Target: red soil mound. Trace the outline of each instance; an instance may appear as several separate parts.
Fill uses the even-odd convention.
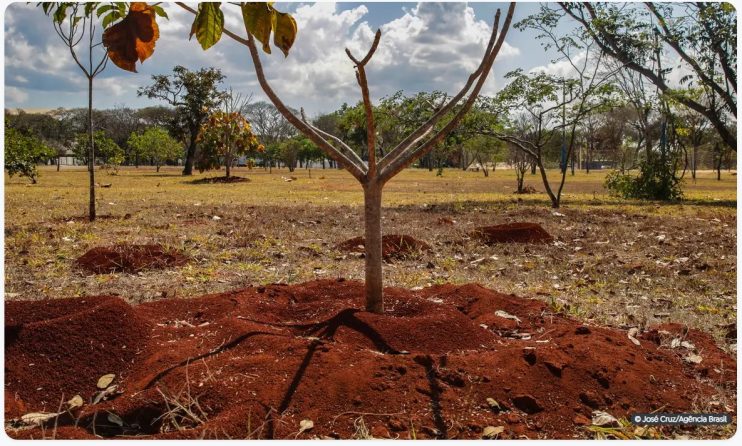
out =
[[[164,300],[131,307],[113,298],[39,302],[12,302],[6,306],[6,324],[19,332],[6,347],[6,407],[5,418],[15,418],[30,411],[55,411],[63,392],[66,398],[79,393],[87,399],[100,375],[115,372],[123,393],[108,401],[87,405],[60,419],[56,438],[92,438],[98,436],[135,435],[162,438],[351,438],[358,430],[359,417],[375,437],[422,438],[479,438],[485,426],[505,426],[500,438],[568,438],[585,435],[576,421],[600,409],[621,418],[632,412],[688,411],[717,393],[717,384],[736,386],[736,360],[718,349],[709,338],[693,332],[684,333],[704,359],[700,365],[685,361],[680,351],[665,346],[656,337],[673,331],[666,328],[640,336],[641,345],[632,344],[624,330],[583,325],[561,315],[552,315],[542,302],[497,293],[477,285],[432,287],[417,291],[386,289],[387,313],[380,315],[363,312],[363,285],[358,282],[322,280],[291,286],[273,285],[184,300]],[[196,413],[200,422],[172,412],[174,398]],[[8,431],[14,437],[41,438],[40,428]],[[299,422],[312,419],[314,428],[300,433]],[[123,422],[111,422],[107,413],[115,413]]]
[[[482,240],[487,244],[508,243],[550,243],[554,238],[540,225],[536,223],[510,223],[504,224],[477,228],[471,235]]]
[[[414,253],[431,250],[430,245],[413,237],[406,235],[389,234],[382,237],[382,254],[384,259],[400,258],[404,258]],[[335,247],[340,251],[363,253],[365,249],[365,239],[362,237],[355,237],[339,244]]]
[[[6,362],[5,366],[6,384],[15,389],[13,393],[6,392],[6,406],[10,400],[12,405],[22,412],[28,408],[36,408],[56,411],[62,395],[68,399],[77,394],[88,400],[96,389],[96,382],[100,376],[110,373],[125,377],[135,356],[150,337],[149,323],[137,315],[136,310],[118,298],[112,297],[89,297],[77,299],[67,299],[24,302],[6,302],[5,343]],[[14,395],[23,396],[17,400]]]
[[[77,266],[92,273],[99,274],[118,272],[134,273],[148,269],[160,269],[175,266],[182,266],[187,262],[187,258],[175,250],[168,250],[157,244],[151,245],[131,245],[122,244],[109,247],[95,247],[76,260]]]

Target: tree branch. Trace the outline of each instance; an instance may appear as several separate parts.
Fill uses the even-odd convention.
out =
[[[382,183],[387,181],[410,164],[427,153],[457,126],[466,113],[470,110],[477,98],[487,78],[493,64],[503,44],[511,23],[515,8],[515,2],[511,2],[510,6],[502,28],[496,42],[489,53],[485,54],[478,70],[478,78],[477,82],[468,98],[461,108],[446,125],[425,143],[413,150],[406,150],[399,153],[397,157],[380,172]],[[495,20],[491,42],[495,39],[498,29],[500,11],[498,10]]]
[[[348,48],[345,49],[347,55],[356,65],[356,75],[358,83],[361,89],[367,125],[367,141],[368,167],[367,178],[376,178],[376,132],[373,112],[365,69],[365,66],[370,60],[377,48],[381,37],[381,32],[379,28],[377,31],[372,45],[364,59],[359,62],[352,54]]]
[[[410,134],[399,143],[384,157],[380,161],[379,166],[379,170],[383,170],[400,155],[424,138],[443,117],[464,97],[471,87],[474,82],[481,74],[488,56],[491,52],[496,41],[499,24],[500,14],[499,8],[496,13],[492,33],[482,60],[477,70],[470,75],[467,81],[458,94],[453,97],[449,102],[438,109],[425,123]]]

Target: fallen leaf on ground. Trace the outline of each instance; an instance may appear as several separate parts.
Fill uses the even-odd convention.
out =
[[[615,417],[610,414],[606,412],[600,411],[594,411],[592,414],[592,424],[595,426],[618,426],[618,421]]]
[[[482,436],[484,438],[493,438],[500,434],[504,432],[504,426],[488,426],[484,428]]]
[[[100,389],[106,389],[112,383],[115,378],[116,374],[107,374],[100,377],[97,383],[97,387]]]

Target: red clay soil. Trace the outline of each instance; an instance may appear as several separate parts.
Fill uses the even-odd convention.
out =
[[[109,247],[96,247],[90,250],[76,260],[76,265],[80,268],[91,273],[102,274],[118,272],[135,273],[149,269],[161,269],[176,266],[181,266],[187,263],[187,257],[174,250],[168,250],[158,244],[146,245],[136,245],[120,244]]]
[[[58,412],[59,402],[79,393],[87,404],[59,418],[55,438],[83,438],[133,436],[140,438],[353,438],[361,420],[375,438],[480,438],[485,426],[505,426],[500,438],[561,438],[586,437],[583,422],[597,409],[621,418],[632,412],[691,411],[718,393],[718,385],[736,389],[736,360],[716,347],[711,337],[694,331],[682,333],[704,360],[698,365],[682,360],[689,350],[668,347],[665,341],[683,329],[679,326],[664,326],[639,337],[641,345],[632,344],[624,330],[585,325],[564,316],[551,314],[543,302],[501,294],[477,285],[440,285],[416,291],[386,288],[387,313],[380,315],[363,311],[363,284],[340,279],[315,281],[292,286],[274,285],[188,299],[162,300],[132,307],[115,297],[6,302],[5,418],[10,421],[30,412]],[[90,404],[99,376],[114,372],[120,392],[107,401]],[[175,428],[163,395],[184,401],[198,416],[201,422],[175,417],[180,430]],[[5,428],[13,438],[51,438],[52,427],[17,429],[12,421]],[[300,421],[313,420],[314,428],[300,433]],[[496,400],[499,409],[488,404],[488,398]]]
[[[392,259],[400,259],[421,251],[427,251],[431,250],[430,245],[411,236],[394,234],[389,234],[382,237],[382,255],[385,260]],[[338,244],[335,248],[341,251],[361,253],[365,252],[365,239],[362,237],[355,237]]]
[[[487,244],[510,243],[549,243],[553,241],[553,238],[540,224],[523,222],[524,223],[511,223],[477,228],[471,235],[476,238],[480,239]]]

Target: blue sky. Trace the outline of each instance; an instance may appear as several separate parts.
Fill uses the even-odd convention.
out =
[[[334,110],[343,102],[356,103],[360,98],[351,63],[343,53],[346,46],[357,54],[365,53],[376,29],[380,27],[383,33],[380,48],[367,69],[372,96],[375,100],[401,89],[411,93],[433,89],[456,92],[479,61],[490,32],[493,17],[497,8],[507,9],[507,3],[323,3],[276,3],[278,9],[291,11],[300,26],[297,42],[286,60],[278,51],[263,57],[267,76],[283,99],[294,108],[304,107],[311,115]],[[49,20],[35,4],[13,3],[6,9],[4,17],[5,45],[5,108],[44,109],[85,106],[86,102],[86,81],[55,33]],[[225,84],[258,100],[263,99],[246,49],[225,36],[217,45],[205,52],[188,37],[192,16],[175,5],[165,5],[171,20],[159,20],[161,35],[154,55],[140,66],[137,74],[125,72],[111,64],[95,83],[94,104],[96,108],[108,108],[119,105],[138,107],[158,104],[152,100],[137,97],[135,89],[148,83],[152,74],[168,73],[177,63],[192,69],[208,66],[220,67],[227,78]],[[511,28],[484,92],[491,95],[503,86],[505,73],[516,68],[531,69],[548,65],[553,56],[544,52],[532,31],[521,32]],[[239,13],[236,7],[224,5],[228,28],[239,29]],[[536,11],[539,3],[518,3],[514,22]]]

